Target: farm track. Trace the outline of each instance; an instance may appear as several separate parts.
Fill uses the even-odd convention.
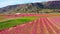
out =
[[[58,22],[58,20],[60,20],[60,16],[54,16],[54,17],[52,17],[53,15],[51,17],[47,17],[47,15],[42,16],[36,20],[35,20],[31,22],[28,22],[29,23],[21,24],[21,25],[18,25],[16,27],[12,27],[8,29],[5,29],[5,30],[0,31],[0,34],[60,34],[60,21]],[[59,17],[58,19],[57,17]],[[39,15],[38,16],[39,16]],[[45,17],[44,17],[45,16]],[[54,18],[54,19],[53,19]],[[57,23],[58,22],[58,23]]]

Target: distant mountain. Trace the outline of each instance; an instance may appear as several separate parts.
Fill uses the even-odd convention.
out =
[[[47,7],[50,8],[54,9],[55,7],[56,9],[60,8],[60,1],[50,1],[48,2],[47,3]]]
[[[35,12],[39,13],[41,12],[41,8],[42,9],[60,9],[60,1],[50,1],[48,2],[44,2],[38,3],[40,2],[34,3],[22,4],[15,5],[5,6],[7,7],[0,8],[0,14],[5,14],[18,13],[37,13]],[[39,11],[40,11],[40,12],[39,12]]]

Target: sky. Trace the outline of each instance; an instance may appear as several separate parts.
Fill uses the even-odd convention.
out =
[[[49,0],[0,0],[0,8],[10,5],[20,4],[29,3],[40,2],[47,1]]]

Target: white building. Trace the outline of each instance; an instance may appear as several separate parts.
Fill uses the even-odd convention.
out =
[[[20,13],[16,13],[16,15],[22,14]]]

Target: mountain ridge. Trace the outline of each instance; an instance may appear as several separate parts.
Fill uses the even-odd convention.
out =
[[[4,14],[9,13],[7,14],[16,13],[30,13],[34,12],[32,13],[36,12],[40,13],[38,11],[41,9],[60,9],[60,1],[49,1],[47,2],[38,2],[34,3],[22,4],[12,5],[1,8],[0,9],[0,14]]]

